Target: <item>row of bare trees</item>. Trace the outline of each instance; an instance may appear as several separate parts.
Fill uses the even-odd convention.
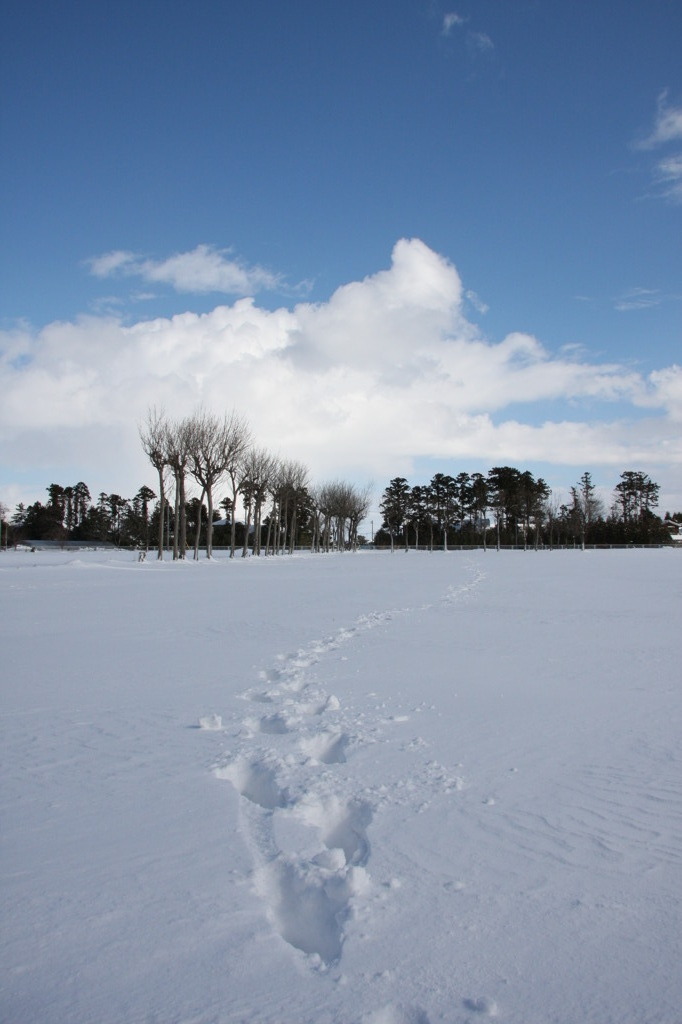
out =
[[[349,483],[336,481],[312,487],[306,465],[294,460],[284,459],[256,446],[247,421],[234,411],[221,417],[202,409],[181,420],[172,419],[153,407],[139,431],[143,450],[158,473],[159,495],[158,557],[163,558],[168,479],[173,483],[173,557],[183,559],[188,551],[186,490],[188,477],[192,477],[200,490],[199,507],[207,502],[206,555],[211,559],[213,551],[214,496],[218,483],[229,483],[230,495],[220,502],[230,522],[230,558],[236,554],[237,510],[241,504],[244,512],[242,556],[247,556],[251,538],[253,554],[277,554],[294,551],[302,527],[306,527],[311,550],[322,551],[354,549],[358,546],[358,527],[370,508],[371,487],[360,489]],[[202,516],[198,516],[193,544],[194,558],[198,557]]]
[[[154,408],[149,411],[145,424],[140,428],[140,439],[145,453],[158,474],[160,508],[158,546],[159,559],[163,557],[163,527],[165,519],[166,492],[165,479],[169,471],[174,482],[173,558],[185,558],[187,549],[186,480],[189,472],[201,489],[200,505],[206,499],[208,511],[206,538],[206,553],[209,558],[212,554],[212,538],[214,515],[214,489],[217,483],[226,476],[232,481],[235,498],[237,483],[241,475],[241,468],[251,443],[250,429],[244,420],[235,413],[220,418],[203,410],[181,420],[169,420],[163,412]],[[197,557],[199,538],[199,527],[194,540],[195,557]],[[232,509],[232,550],[234,547],[234,501]]]

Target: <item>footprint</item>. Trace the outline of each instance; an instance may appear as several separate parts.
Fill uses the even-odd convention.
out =
[[[338,849],[342,850],[347,864],[365,865],[369,857],[370,849],[366,831],[372,820],[373,815],[371,806],[367,802],[360,800],[344,800],[334,795],[319,797],[310,795],[301,799],[292,809],[304,822],[318,827],[323,844],[330,850]]]
[[[489,1017],[496,1017],[498,1013],[498,1008],[496,1002],[489,997],[486,996],[474,999],[464,999],[464,1005],[467,1009]]]
[[[333,694],[324,698],[299,704],[299,709],[302,714],[306,714],[316,716],[320,715],[327,711],[340,710],[340,700]]]
[[[285,716],[280,713],[271,715],[267,715],[260,719],[259,728],[262,733],[271,734],[275,735],[288,733],[290,729],[288,722]]]
[[[350,911],[353,897],[367,893],[369,882],[368,874],[362,866],[350,863],[340,848],[320,852],[308,861],[281,852],[255,873],[256,888],[268,906],[269,915],[283,939],[297,949],[329,965],[341,957],[344,934],[344,923]]]
[[[271,810],[287,806],[289,802],[286,792],[279,787],[274,769],[266,763],[259,761],[252,762],[244,761],[237,761],[227,766],[216,769],[215,774],[218,778],[227,779],[234,787],[241,796],[267,810]]]
[[[286,942],[308,955],[316,955],[327,964],[338,960],[342,950],[342,913],[348,905],[350,888],[348,880],[329,870],[310,864],[302,865],[281,854],[275,860],[257,872],[256,884],[269,908],[276,928]]]
[[[305,689],[307,685],[306,681],[303,675],[292,674],[288,679],[288,681],[282,681],[279,688],[283,692],[287,692],[297,694],[301,693]]]
[[[243,699],[252,701],[258,703],[270,704],[273,703],[273,698],[272,694],[266,691],[248,691],[241,695]]]
[[[350,739],[346,733],[325,732],[303,739],[300,743],[300,749],[309,759],[325,764],[346,763],[345,751]]]

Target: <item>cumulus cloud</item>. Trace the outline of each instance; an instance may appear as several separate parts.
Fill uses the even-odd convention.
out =
[[[516,331],[494,344],[465,315],[467,296],[455,266],[416,238],[395,245],[390,267],[338,289],[326,302],[267,311],[246,297],[203,314],[190,313],[127,325],[115,317],[84,317],[70,323],[53,323],[35,331],[24,326],[0,336],[0,385],[6,398],[0,409],[0,440],[6,453],[16,453],[15,472],[21,463],[43,468],[51,480],[69,482],[74,471],[93,488],[132,493],[151,476],[139,448],[136,426],[152,403],[179,417],[201,404],[218,412],[235,407],[248,418],[261,445],[306,462],[317,479],[346,475],[382,481],[409,470],[418,459],[477,460],[483,470],[496,463],[542,461],[584,468],[598,463],[625,466],[644,461],[672,464],[681,459],[682,370],[666,367],[646,377],[622,365],[593,363],[580,352],[553,354],[537,338]],[[555,420],[546,419],[547,403],[557,403]]]
[[[198,245],[193,251],[176,254],[161,261],[145,258],[127,251],[115,251],[90,259],[88,263],[92,274],[103,279],[116,275],[134,276],[150,283],[168,284],[178,292],[193,293],[221,293],[229,295],[252,295],[264,290],[271,290],[282,285],[282,277],[259,266],[249,266],[242,261],[231,257],[230,250],[216,248],[206,245]]]
[[[678,423],[682,422],[682,367],[674,365],[668,368],[651,372],[649,379],[649,388],[639,399],[639,404],[646,406],[662,407],[666,409],[671,420]]]

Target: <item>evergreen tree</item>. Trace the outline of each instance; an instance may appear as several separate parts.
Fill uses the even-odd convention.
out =
[[[506,540],[511,539],[516,544],[518,540],[518,524],[520,509],[519,501],[520,495],[520,471],[512,467],[494,467],[489,471],[487,481],[488,485],[489,505],[494,512],[496,523],[497,547],[499,551],[503,534]]]
[[[383,525],[391,539],[391,551],[394,550],[395,539],[404,531],[405,541],[405,550],[408,550],[407,530],[405,526],[410,507],[411,490],[406,478],[398,477],[391,480],[384,492],[380,508],[383,515]]]
[[[471,506],[474,518],[474,525],[476,530],[480,529],[482,537],[484,550],[486,548],[487,534],[487,515],[489,500],[487,479],[480,473],[473,473],[471,479]]]
[[[590,473],[586,471],[582,475],[577,485],[571,488],[571,516],[580,537],[581,546],[584,551],[587,538],[591,536],[598,521],[603,517],[603,504],[596,494],[596,488],[592,481]]]

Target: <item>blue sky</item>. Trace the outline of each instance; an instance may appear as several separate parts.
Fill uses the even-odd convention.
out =
[[[383,484],[400,472],[412,479],[437,463],[446,472],[504,464],[540,469],[556,488],[568,486],[587,468],[609,489],[624,469],[643,469],[660,482],[667,507],[681,508],[682,331],[682,5],[674,0],[574,3],[485,0],[449,4],[423,0],[323,4],[308,2],[34,2],[2,3],[2,225],[0,383],[2,387],[0,501],[36,500],[52,480],[132,494],[149,475],[136,448],[136,425],[151,402],[181,416],[198,405],[237,407],[249,418],[259,442],[308,462],[316,479],[347,475]],[[530,335],[536,345],[505,342]]]

